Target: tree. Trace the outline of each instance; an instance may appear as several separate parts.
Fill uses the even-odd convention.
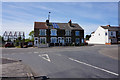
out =
[[[29,42],[31,40],[29,39],[25,39],[25,42]]]
[[[34,39],[34,31],[33,30],[29,33],[30,39],[33,43]]]
[[[88,39],[92,36],[90,35],[86,35],[86,40],[90,40]]]

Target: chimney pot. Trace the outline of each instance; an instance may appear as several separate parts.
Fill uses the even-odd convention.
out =
[[[110,27],[110,25],[106,25],[109,27]]]

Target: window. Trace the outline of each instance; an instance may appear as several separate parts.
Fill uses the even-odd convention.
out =
[[[113,35],[113,32],[111,32],[111,35]]]
[[[51,43],[57,43],[57,38],[55,37],[51,37]]]
[[[118,35],[120,35],[120,31],[118,31]]]
[[[76,38],[76,42],[77,44],[80,43],[80,38]]]
[[[107,32],[105,32],[105,36],[107,36]]]
[[[57,36],[57,30],[55,29],[51,29],[51,36]]]
[[[44,29],[40,29],[40,34],[41,36],[45,36],[46,34],[46,30]]]
[[[65,35],[67,36],[71,36],[71,31],[69,30],[64,31],[67,33]]]
[[[71,43],[71,38],[70,37],[66,37],[66,43]]]
[[[80,35],[80,31],[75,31],[75,35],[78,36]]]
[[[44,37],[40,37],[40,42],[41,44],[45,44],[46,42],[46,38]]]

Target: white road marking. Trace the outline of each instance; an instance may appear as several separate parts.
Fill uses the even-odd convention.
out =
[[[41,54],[43,55],[39,55],[39,56],[48,61],[51,62],[50,58],[49,58],[48,54]]]
[[[56,54],[57,56],[61,56],[61,54]]]
[[[38,52],[33,52],[36,53],[40,53]]]
[[[112,72],[108,70],[97,67],[90,64],[88,64],[84,62],[79,61],[72,58],[68,58],[71,60],[77,62],[81,64],[83,64],[90,67],[103,71],[114,75],[119,76],[119,74]]]

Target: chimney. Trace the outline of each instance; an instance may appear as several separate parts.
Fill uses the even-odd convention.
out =
[[[110,25],[107,25],[107,27],[110,27]]]
[[[71,19],[68,23],[72,28],[72,22]]]
[[[46,20],[46,24],[49,25],[49,20]]]

